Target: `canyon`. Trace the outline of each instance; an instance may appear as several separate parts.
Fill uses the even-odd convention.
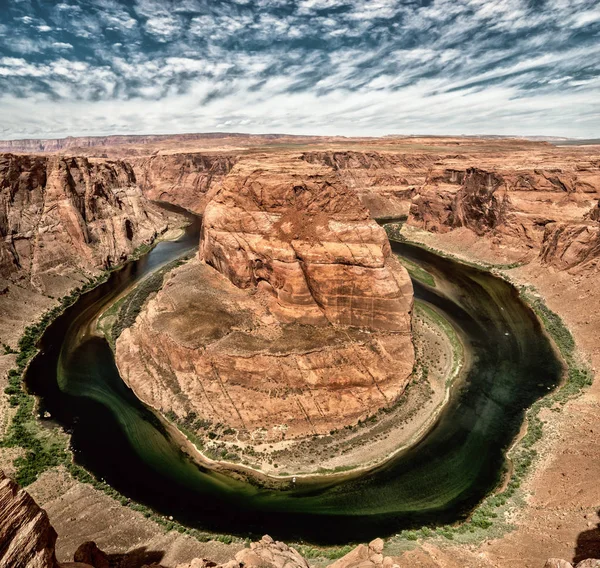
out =
[[[14,347],[25,326],[44,310],[52,305],[52,299],[61,297],[107,270],[125,261],[138,247],[149,244],[179,220],[150,202],[135,183],[135,175],[131,166],[125,162],[108,160],[97,161],[83,157],[60,157],[2,154],[0,160],[0,307],[3,322],[0,338],[4,344]]]
[[[369,217],[407,219],[398,236],[464,260],[489,266],[519,286],[533,286],[572,331],[582,359],[598,370],[600,316],[591,307],[600,300],[597,283],[600,248],[600,150],[598,146],[561,146],[516,139],[422,138],[349,139],[306,137],[249,137],[239,136],[81,141],[65,144],[11,143],[0,161],[2,207],[2,282],[0,339],[13,347],[24,328],[61,296],[101,270],[124,261],[140,245],[149,243],[177,222],[149,201],[168,201],[205,216],[199,257],[169,272],[160,291],[147,300],[133,326],[123,332],[117,343],[117,361],[124,377],[143,401],[183,421],[190,416],[222,423],[263,441],[320,434],[367,416],[403,393],[413,364],[410,340],[411,280],[390,252],[384,232]],[[597,423],[600,395],[597,381],[582,396],[572,399],[558,412],[543,412],[544,434],[535,468],[523,485],[524,507],[509,512],[513,530],[472,545],[423,539],[405,551],[386,543],[393,561],[367,550],[365,558],[357,553],[357,565],[375,555],[376,565],[423,566],[542,566],[548,557],[583,560],[578,535],[587,534],[586,555],[600,554],[594,521],[600,499],[596,482],[600,452]],[[50,472],[31,486],[60,532],[79,530],[68,523],[59,496],[43,488],[54,475]],[[59,561],[72,557],[76,546],[59,547]],[[180,561],[199,566],[197,548]],[[97,539],[89,523],[78,541]],[[139,540],[123,538],[119,546],[134,549]],[[239,552],[220,551],[222,565]],[[53,541],[44,521],[39,538]],[[13,358],[1,356],[2,370],[10,368]],[[104,500],[90,489],[89,503]],[[2,449],[1,465],[13,455]],[[339,283],[353,281],[350,294]],[[199,385],[196,376],[213,377]],[[74,503],[68,515],[79,514]]]

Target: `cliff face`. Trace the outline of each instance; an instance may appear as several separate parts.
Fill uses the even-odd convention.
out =
[[[149,199],[167,201],[201,214],[212,194],[219,189],[224,178],[229,172],[238,159],[235,155],[217,154],[183,153],[185,154],[169,154],[131,160],[136,175],[137,181],[144,193]]]
[[[46,514],[25,491],[20,488],[0,470],[0,566],[8,568],[59,568],[54,552],[54,548],[57,536],[48,519]]]
[[[119,161],[91,161],[85,158],[72,158],[20,156],[5,154],[0,157],[0,277],[11,280],[29,281],[40,291],[53,291],[53,285],[63,288],[61,281],[69,277],[77,278],[96,269],[109,267],[122,261],[140,244],[148,242],[166,227],[167,218],[163,212],[148,202],[137,186],[134,171],[130,165]]]
[[[408,216],[411,197],[415,188],[422,185],[428,172],[441,157],[428,154],[403,154],[349,151],[314,151],[304,153],[301,158],[309,163],[322,165],[332,168],[340,181],[356,192],[362,202],[374,218],[395,217],[399,218]]]
[[[472,167],[465,170],[452,169],[430,173],[427,183],[413,196],[408,223],[433,232],[445,233],[465,226],[480,236],[487,236],[495,243],[539,254],[542,261],[562,269],[572,268],[577,265],[590,266],[590,261],[599,256],[598,232],[600,215],[596,200],[600,195],[600,168],[596,165],[576,164],[571,172],[558,168],[506,171],[499,168],[487,170]]]
[[[271,158],[262,160],[241,160],[234,168],[205,211],[199,257],[213,266],[240,288],[259,288],[271,294],[270,309],[281,321],[323,325],[327,323],[408,332],[410,328],[409,314],[412,300],[411,284],[406,271],[395,263],[384,231],[371,219],[353,191],[338,181],[328,168],[309,165],[301,161]]]
[[[372,221],[354,193],[335,179],[330,170],[287,157],[257,161],[244,159],[237,163],[205,211],[199,258],[174,271],[156,297],[150,300],[132,327],[117,340],[116,358],[121,374],[141,399],[164,412],[172,411],[181,420],[220,422],[238,430],[239,439],[278,439],[325,433],[356,421],[395,401],[407,385],[414,361],[410,324],[412,287],[405,269],[392,259],[384,231]]]
[[[412,223],[421,225],[428,230],[439,232],[446,232],[454,228],[466,227],[481,235],[505,224],[509,219],[510,202],[504,186],[504,179],[497,174],[474,168],[470,168],[464,171],[448,170],[441,176],[434,178],[429,182],[443,181],[448,184],[460,184],[460,189],[456,192],[433,189],[426,189],[413,200],[410,210]]]

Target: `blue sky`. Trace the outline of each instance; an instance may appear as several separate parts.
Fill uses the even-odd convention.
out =
[[[47,137],[117,133],[167,133],[213,131],[362,135],[411,134],[508,134],[600,137],[600,2],[596,0],[178,0],[61,0],[0,0],[0,138]]]

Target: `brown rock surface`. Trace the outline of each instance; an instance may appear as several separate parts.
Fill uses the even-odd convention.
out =
[[[243,159],[238,162],[205,210],[199,256],[241,288],[265,290],[271,294],[270,309],[281,321],[323,325],[327,323],[409,333],[412,287],[407,272],[392,257],[385,232],[371,219],[354,192],[335,178],[329,168],[311,165],[293,157],[265,157],[261,159]]]
[[[409,214],[410,199],[415,188],[420,187],[424,181],[426,173],[441,157],[429,154],[401,154],[377,152],[342,151],[314,151],[304,153],[301,157],[309,163],[325,165],[332,168],[341,181],[356,192],[363,203],[375,218],[405,217]]]
[[[56,560],[54,549],[57,536],[48,519],[47,515],[35,502],[30,496],[0,470],[0,567],[7,568],[57,568],[58,564]]]
[[[81,278],[82,274],[98,268],[106,268],[123,261],[138,245],[148,242],[166,227],[166,215],[147,201],[136,184],[135,175],[130,165],[119,161],[91,161],[85,158],[70,158],[5,155],[0,156],[0,277],[6,279],[31,281],[34,287],[42,291],[53,287],[64,288],[68,277]]]
[[[545,163],[539,155],[533,154],[527,158],[519,157],[517,161],[526,160],[524,164],[516,166],[509,162],[511,156],[485,157],[478,160],[486,167],[472,167],[462,170],[450,166],[442,171],[432,170],[423,186],[414,193],[408,223],[440,234],[466,227],[480,236],[487,235],[499,244],[541,255],[546,262],[562,269],[590,260],[598,255],[597,199],[600,195],[600,162],[594,159],[568,161],[566,156],[550,155]]]
[[[386,234],[370,217],[355,195],[332,176],[330,170],[288,157],[261,161],[240,160],[206,209],[199,256],[218,270],[196,260],[175,271],[158,294],[117,342],[117,361],[123,377],[143,401],[164,412],[173,411],[181,421],[192,414],[214,423],[219,422],[267,439],[326,432],[351,423],[395,401],[407,384],[414,360],[410,326],[412,287],[405,269],[392,259]]]
[[[86,541],[78,547],[74,555],[74,562],[78,562],[83,564],[87,564],[95,568],[110,568],[108,557],[103,551],[99,549],[95,542],[91,541]]]
[[[132,328],[124,331],[117,342],[116,358],[122,376],[143,401],[165,412],[171,410],[182,420],[192,413],[212,423],[222,422],[259,439],[275,439],[327,432],[358,420],[395,400],[403,392],[412,369],[413,355],[410,334],[391,332],[366,333],[358,329],[303,325],[295,323],[279,324],[256,298],[237,288],[210,266],[194,260],[172,272],[162,290],[147,305]]]
[[[131,160],[136,176],[137,182],[146,196],[150,199],[170,202],[197,213],[202,213],[212,193],[216,191],[237,160],[236,155],[221,154],[181,153],[179,154],[165,154]]]

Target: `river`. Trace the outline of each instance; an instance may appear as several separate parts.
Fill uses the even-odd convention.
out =
[[[29,390],[40,397],[40,408],[70,432],[75,461],[126,496],[192,527],[252,537],[267,533],[276,538],[326,544],[355,542],[390,535],[403,528],[452,522],[464,518],[501,480],[506,451],[520,430],[526,409],[560,382],[562,368],[532,311],[521,301],[513,287],[490,274],[438,256],[407,244],[392,242],[393,251],[418,264],[436,277],[435,289],[414,281],[415,297],[431,303],[463,331],[473,355],[474,363],[429,432],[421,441],[373,471],[327,479],[302,479],[279,490],[268,489],[199,467],[184,454],[151,411],[142,404],[120,378],[108,342],[91,332],[92,323],[120,294],[149,273],[198,246],[200,223],[196,217],[178,241],[162,242],[142,258],[113,273],[107,282],[86,294],[49,326],[41,341],[41,351],[30,366],[25,379]]]

